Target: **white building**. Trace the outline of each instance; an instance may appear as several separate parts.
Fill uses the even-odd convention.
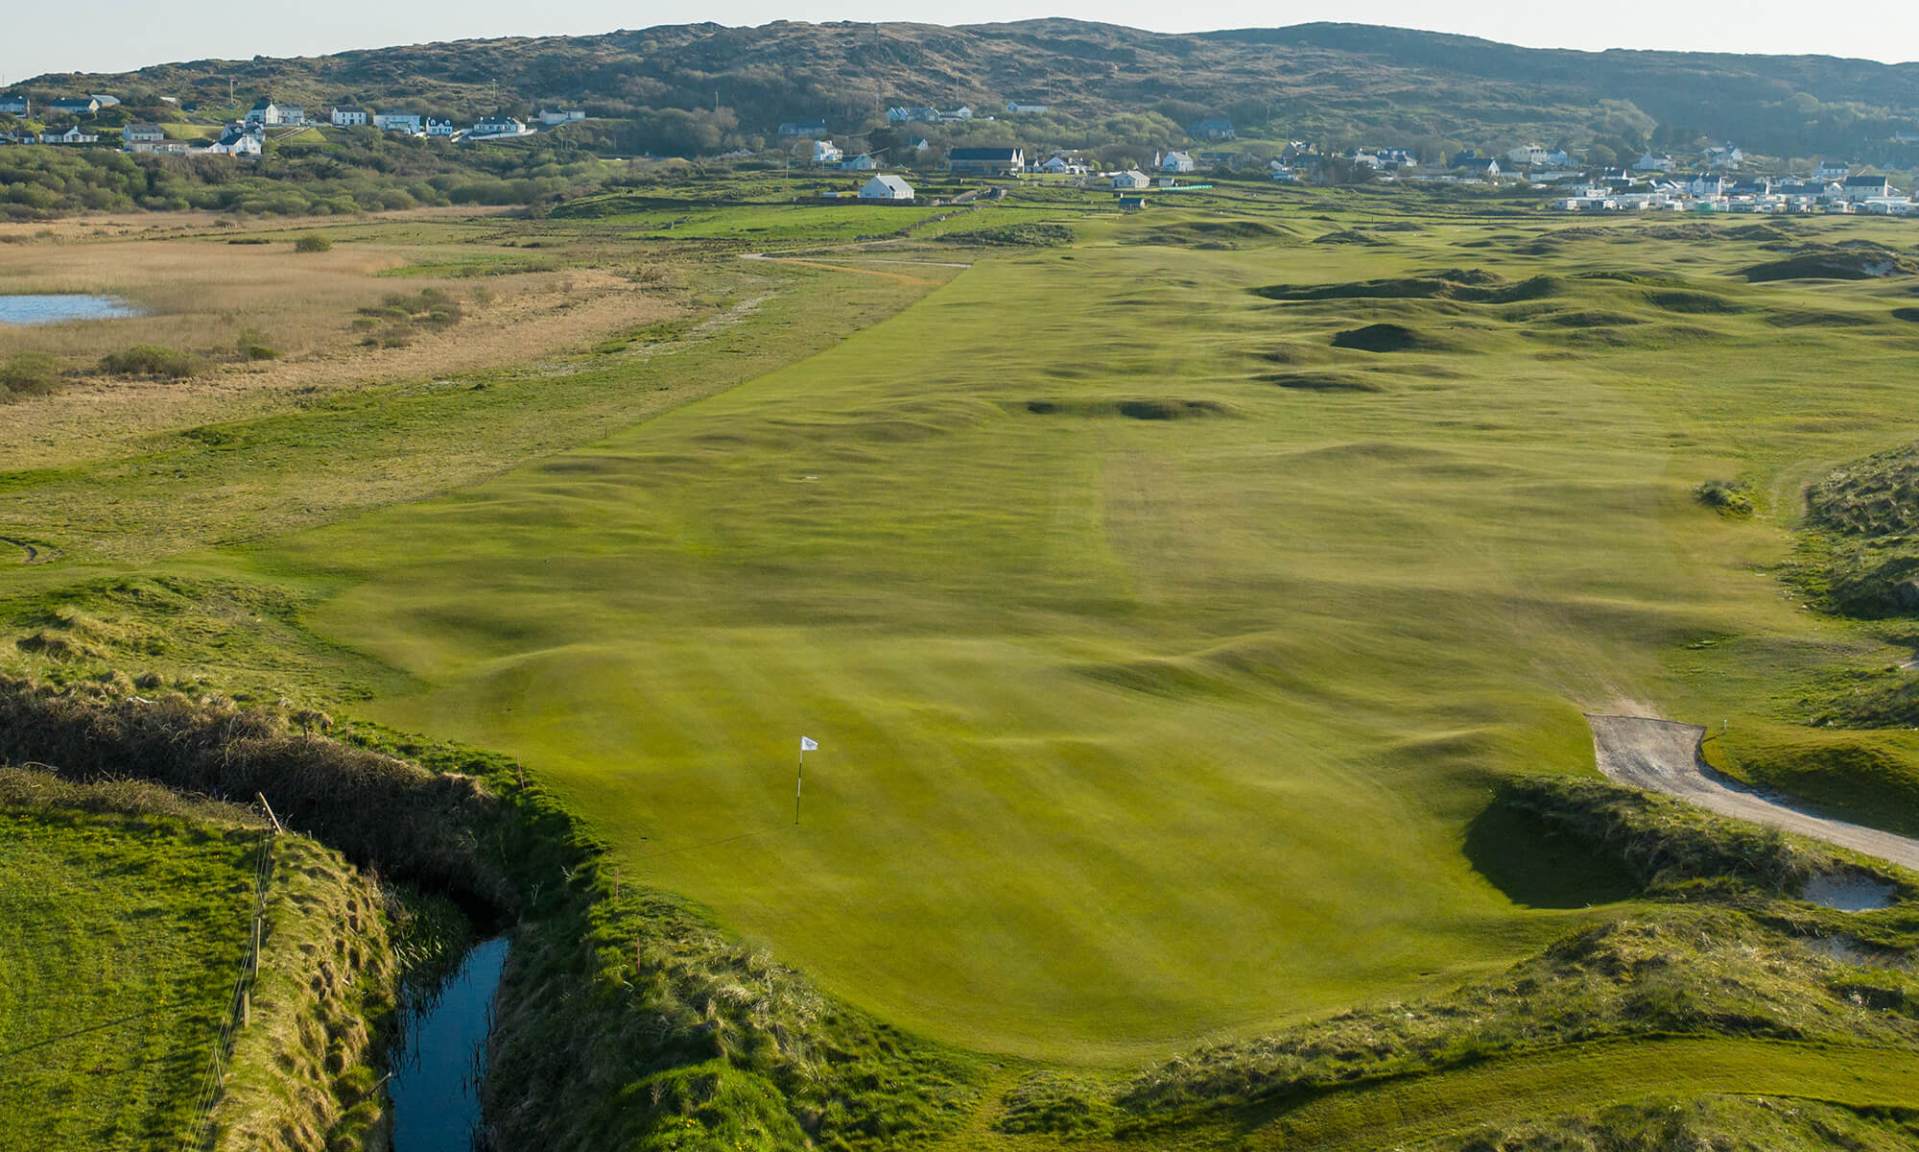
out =
[[[39,142],[48,145],[76,145],[97,143],[99,139],[98,135],[84,133],[77,124],[62,132],[54,133],[42,133],[39,137]]]
[[[814,165],[823,166],[837,164],[843,159],[843,152],[830,140],[816,140],[812,142],[811,161]]]
[[[423,115],[411,113],[376,113],[371,116],[371,123],[382,130],[400,132],[417,135],[423,131]]]
[[[1087,162],[1075,157],[1069,157],[1063,154],[1056,154],[1039,165],[1039,172],[1056,175],[1084,175],[1088,170]]]
[[[858,198],[862,200],[896,202],[909,202],[914,199],[915,193],[911,186],[900,176],[891,174],[880,174],[872,177],[859,189]]]
[[[873,156],[867,153],[863,153],[843,160],[840,164],[841,170],[858,171],[873,171],[878,169],[879,163]]]
[[[363,126],[368,123],[368,114],[363,109],[336,107],[330,111],[330,122],[335,127]]]
[[[1046,114],[1050,109],[1049,105],[1037,103],[1025,103],[1011,100],[1006,106],[1007,112],[1011,114]]]
[[[452,119],[440,119],[429,116],[424,121],[424,134],[431,139],[450,139],[457,134],[457,129]]]
[[[1191,173],[1195,167],[1194,162],[1190,154],[1180,151],[1172,151],[1164,154],[1158,163],[1158,167],[1161,171],[1171,173]]]
[[[131,146],[136,143],[152,143],[166,140],[165,131],[158,124],[144,123],[130,123],[123,127],[122,134],[123,144]]]
[[[543,110],[538,113],[539,121],[542,125],[550,127],[587,119],[584,110],[576,109]]]
[[[263,151],[261,137],[243,125],[230,125],[221,137],[205,149],[203,154],[242,157],[259,157]]]
[[[1671,157],[1667,155],[1656,155],[1647,151],[1631,165],[1634,171],[1645,173],[1670,171],[1675,165]]]
[[[1123,191],[1142,190],[1151,187],[1151,178],[1147,173],[1137,169],[1130,169],[1113,174],[1110,185],[1114,190]]]
[[[1850,164],[1843,162],[1827,160],[1821,160],[1814,171],[1814,178],[1823,181],[1844,181],[1851,173],[1852,169]]]

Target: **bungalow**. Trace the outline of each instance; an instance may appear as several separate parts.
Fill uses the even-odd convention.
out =
[[[1148,174],[1137,169],[1130,169],[1114,174],[1111,181],[1112,188],[1117,191],[1128,191],[1144,189],[1150,187],[1151,179]]]
[[[1230,118],[1222,116],[1203,118],[1189,128],[1189,132],[1196,139],[1211,141],[1230,140],[1236,138],[1236,132]]]
[[[31,104],[29,96],[6,94],[0,96],[0,115],[9,115],[19,117],[26,117],[30,112]]]
[[[157,124],[145,123],[129,123],[123,127],[122,134],[123,144],[130,145],[144,142],[148,143],[166,140],[165,131]]]
[[[962,105],[951,111],[939,113],[939,119],[944,122],[968,121],[973,119],[977,113],[969,106]]]
[[[66,98],[50,101],[47,106],[48,111],[55,115],[79,116],[97,114],[101,106],[98,100],[90,96],[82,98]]]
[[[1044,173],[1056,175],[1084,175],[1088,170],[1088,165],[1082,160],[1076,157],[1069,157],[1063,154],[1055,154],[1038,166],[1038,170]]]
[[[1493,158],[1474,158],[1456,166],[1455,173],[1460,179],[1491,181],[1500,176],[1502,171],[1497,160]]]
[[[263,100],[251,108],[244,119],[247,124],[263,127],[282,125],[286,123],[284,111],[269,100]]]
[[[1852,167],[1849,163],[1827,160],[1821,160],[1814,170],[1813,177],[1819,180],[1844,180],[1852,173]]]
[[[282,124],[288,126],[303,126],[308,122],[303,106],[285,105],[280,107]]]
[[[1010,101],[1006,106],[1006,111],[1010,114],[1026,114],[1033,115],[1044,114],[1050,111],[1050,106],[1042,103],[1027,103],[1016,101]]]
[[[843,153],[831,140],[817,139],[812,142],[811,157],[811,163],[817,166],[825,166],[837,164],[843,159]]]
[[[952,149],[948,154],[948,170],[956,174],[995,175],[1011,175],[1021,172],[1025,166],[1023,149],[1016,147],[974,147]]]
[[[890,174],[880,174],[872,177],[859,190],[858,199],[871,201],[908,202],[913,201],[915,194],[913,189],[901,176]]]
[[[422,114],[406,113],[374,113],[370,118],[373,125],[385,131],[391,131],[417,135],[423,131],[423,118]]]
[[[1850,202],[1857,203],[1874,199],[1883,199],[1891,196],[1891,187],[1888,179],[1882,175],[1862,175],[1848,176],[1843,182],[1842,191],[1843,198]]]
[[[430,139],[452,139],[458,132],[456,125],[450,118],[435,118],[429,115],[424,121],[424,133]]]
[[[99,135],[83,133],[76,123],[63,132],[46,132],[39,136],[39,143],[50,145],[76,145],[97,143],[99,139]]]
[[[335,127],[364,126],[369,122],[367,112],[362,109],[346,107],[334,107],[330,113],[330,122]]]
[[[1634,171],[1644,173],[1669,171],[1675,166],[1672,157],[1668,155],[1656,155],[1648,151],[1635,161],[1631,167]]]
[[[478,120],[467,133],[466,139],[470,141],[517,137],[531,134],[524,122],[510,116],[496,115]]]
[[[817,138],[827,134],[826,122],[822,119],[782,123],[778,129],[779,136],[790,138]]]
[[[151,155],[187,155],[190,151],[189,143],[184,140],[146,140],[130,142],[124,145],[124,150],[129,153]]]
[[[1157,166],[1162,172],[1175,173],[1188,173],[1194,171],[1195,165],[1191,156],[1187,153],[1179,151],[1171,151],[1164,154],[1160,159]]]
[[[550,127],[586,119],[586,113],[580,109],[569,109],[547,110],[543,109],[539,112],[538,119],[542,125]]]
[[[938,109],[926,106],[895,106],[888,109],[886,115],[890,123],[911,123],[915,122],[932,123],[941,119]],[[822,123],[819,130],[824,131],[824,124]]]
[[[861,153],[861,154],[842,160],[839,166],[842,170],[857,171],[875,171],[879,166],[878,161],[869,153]]]
[[[1414,168],[1418,166],[1418,160],[1414,153],[1404,148],[1377,149],[1373,154],[1379,167],[1394,169]]]
[[[1547,166],[1553,163],[1554,153],[1541,144],[1531,143],[1510,149],[1506,154],[1507,161],[1514,166],[1534,168]]]

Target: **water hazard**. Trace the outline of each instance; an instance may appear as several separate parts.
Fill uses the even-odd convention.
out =
[[[0,295],[0,324],[21,326],[49,324],[78,320],[113,319],[139,315],[139,310],[123,301],[112,297],[86,294],[40,294],[36,295]]]
[[[406,1007],[405,1034],[388,1088],[393,1110],[395,1152],[473,1152],[480,1127],[480,1086],[484,1075],[485,1043],[492,1025],[494,1000],[508,949],[506,937],[481,942],[467,953],[458,969],[434,997]]]

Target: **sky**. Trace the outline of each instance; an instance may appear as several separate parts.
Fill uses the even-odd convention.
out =
[[[0,84],[54,71],[119,71],[176,60],[296,55],[470,37],[589,33],[706,20],[749,26],[779,19],[819,21],[927,18],[909,8],[879,0],[642,0],[575,0],[529,7],[521,0],[312,0],[301,4],[236,0],[74,0],[11,4],[0,41]],[[1866,0],[1821,7],[1802,0],[1756,0],[1714,4],[1667,0],[1605,0],[1602,4],[1534,0],[1186,0],[1174,6],[1159,0],[971,0],[952,20],[973,23],[1062,15],[1165,31],[1278,26],[1320,20],[1392,25],[1469,34],[1521,45],[1598,50],[1611,47],[1774,53],[1815,53],[1904,62],[1919,60],[1919,5],[1905,0]]]

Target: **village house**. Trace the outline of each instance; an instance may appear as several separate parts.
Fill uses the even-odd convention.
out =
[[[1671,156],[1662,154],[1654,154],[1648,151],[1636,160],[1631,166],[1633,171],[1643,173],[1663,172],[1672,170],[1675,165]]]
[[[1198,140],[1213,141],[1231,140],[1236,138],[1236,131],[1230,118],[1222,116],[1204,118],[1189,127],[1189,134]]]
[[[280,106],[268,100],[262,100],[247,113],[246,123],[261,127],[293,126],[304,125],[306,121],[304,110],[298,106]]]
[[[363,126],[369,123],[368,114],[364,109],[345,107],[334,107],[330,113],[330,121],[333,126],[340,127]]]
[[[805,121],[787,122],[781,124],[778,129],[778,136],[790,138],[817,138],[827,134],[827,126],[823,118]]]
[[[1861,175],[1848,176],[1843,182],[1842,189],[1843,198],[1849,202],[1858,203],[1870,200],[1883,199],[1891,196],[1891,186],[1888,178],[1882,175]]]
[[[125,152],[135,154],[160,155],[188,155],[191,150],[187,140],[144,140],[129,142],[123,145]]]
[[[516,137],[531,134],[525,123],[513,117],[501,115],[495,115],[477,120],[465,135],[468,141]]]
[[[941,122],[962,122],[972,120],[976,114],[970,106],[962,105],[949,112],[941,112],[938,117]]]
[[[1195,164],[1191,156],[1187,153],[1179,151],[1169,151],[1159,158],[1156,166],[1160,171],[1168,173],[1189,173],[1195,170]]]
[[[873,171],[879,167],[878,161],[869,153],[862,153],[855,156],[842,160],[839,165],[842,170],[857,171]]]
[[[62,132],[44,132],[39,137],[39,143],[50,145],[79,145],[97,143],[99,139],[98,135],[84,133],[76,123]]]
[[[1050,111],[1050,106],[1042,103],[1027,103],[1016,101],[1010,101],[1006,106],[1006,111],[1010,114],[1024,114],[1033,115],[1044,114]]]
[[[973,147],[952,149],[948,154],[947,169],[955,174],[992,175],[1012,175],[1021,172],[1025,166],[1023,149],[1016,147]]]
[[[825,166],[838,164],[843,159],[843,152],[829,139],[817,139],[812,142],[811,151],[811,163],[817,166]]]
[[[373,125],[383,130],[418,135],[423,131],[423,115],[413,113],[376,113],[370,118]]]
[[[458,132],[456,125],[450,118],[435,118],[429,115],[424,121],[423,131],[429,139],[452,139]]]
[[[886,115],[890,123],[932,123],[940,121],[940,114],[937,109],[926,106],[896,106],[888,109]]]
[[[51,115],[70,116],[88,116],[97,114],[101,105],[95,98],[89,96],[81,98],[68,98],[56,99],[47,103],[47,110]]]
[[[1471,158],[1455,166],[1455,175],[1463,180],[1476,181],[1495,181],[1501,174],[1502,170],[1496,158]]]
[[[915,195],[913,188],[900,176],[891,174],[880,174],[872,177],[859,189],[858,198],[862,200],[896,202],[911,202]]]
[[[1729,145],[1709,147],[1706,152],[1706,162],[1709,167],[1723,170],[1736,169],[1743,164],[1745,157],[1743,151],[1737,147]]]
[[[162,141],[166,139],[165,131],[157,124],[145,123],[129,123],[122,128],[122,144],[130,146],[136,143],[149,143]]]
[[[1843,181],[1852,173],[1852,167],[1849,163],[1829,160],[1821,160],[1814,170],[1813,178],[1824,181]]]
[[[1146,206],[1146,197],[1135,195],[1123,195],[1118,198],[1117,205],[1122,212],[1132,213],[1144,210]]]
[[[1117,191],[1128,191],[1145,189],[1151,186],[1151,177],[1146,173],[1137,169],[1129,169],[1114,174],[1111,180],[1111,187]]]
[[[263,150],[261,137],[244,124],[235,124],[228,127],[219,139],[205,149],[203,154],[242,157],[259,157]]]
[[[551,127],[586,119],[586,113],[580,109],[569,109],[547,110],[543,109],[539,112],[538,119],[543,126]]]
[[[1727,183],[1724,177],[1717,173],[1700,173],[1690,178],[1685,184],[1685,190],[1695,198],[1713,199],[1723,196],[1726,191]]]
[[[1046,174],[1061,175],[1084,175],[1089,169],[1085,161],[1077,157],[1070,157],[1063,154],[1055,154],[1038,166],[1038,170]]]
[[[29,115],[31,106],[30,98],[25,95],[17,95],[5,94],[0,96],[0,115],[7,115],[24,118]]]

